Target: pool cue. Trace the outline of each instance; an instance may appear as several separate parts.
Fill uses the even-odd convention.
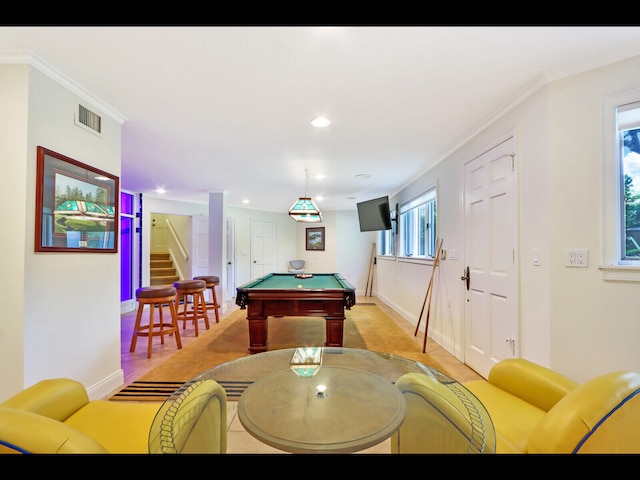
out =
[[[373,264],[375,256],[375,250],[376,244],[372,242],[372,249],[369,268],[365,290],[365,296],[367,296],[367,290],[368,292],[370,285],[370,281],[371,283],[371,291],[372,289],[373,277],[372,273],[373,269]]]
[[[417,336],[421,320],[425,307],[428,298],[429,298],[432,287],[434,277],[437,264],[442,246],[442,240],[436,239],[436,243],[437,251],[434,260],[433,267],[430,279],[422,307],[416,327],[415,331],[414,336]]]
[[[423,343],[423,353],[426,353],[426,346],[428,335],[428,331],[430,312],[430,307],[431,301],[433,294],[433,287],[431,293],[429,300],[429,304],[427,308],[427,312],[425,322],[425,331]],[[434,272],[436,267],[439,262],[440,250],[442,245],[442,241],[434,262]]]

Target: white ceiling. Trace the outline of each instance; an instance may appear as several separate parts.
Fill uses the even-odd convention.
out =
[[[209,192],[227,191],[227,205],[285,212],[305,190],[305,168],[311,173],[309,192],[323,210],[355,209],[356,203],[383,195],[393,195],[472,136],[490,121],[546,82],[640,54],[640,27],[268,27],[22,27],[0,27],[0,64],[16,52],[30,52],[66,75],[127,120],[123,123],[121,188],[157,196],[152,190],[164,186],[166,198],[207,203]],[[319,114],[333,121],[326,129],[314,129],[309,122]],[[354,178],[363,172],[372,176],[365,181]],[[322,181],[313,177],[318,174],[326,175]]]

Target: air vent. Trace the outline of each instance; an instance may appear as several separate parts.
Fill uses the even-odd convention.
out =
[[[75,120],[75,124],[101,136],[101,118],[100,116],[81,105],[79,105],[77,116]]]

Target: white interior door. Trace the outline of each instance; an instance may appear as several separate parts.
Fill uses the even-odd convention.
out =
[[[209,272],[209,220],[208,216],[202,215],[197,215],[192,217],[193,224],[192,226],[194,233],[193,237],[194,241],[192,251],[194,252],[192,266],[193,276],[214,275]]]
[[[228,217],[226,221],[226,268],[226,298],[231,299],[236,297],[236,269],[235,246],[235,218]]]
[[[251,279],[253,280],[275,271],[276,255],[276,225],[274,222],[252,221],[251,226]]]
[[[486,378],[491,367],[500,360],[517,356],[518,322],[517,201],[517,179],[515,157],[515,141],[512,137],[465,165],[465,259],[466,267],[463,274],[465,296],[464,317],[465,363]]]
[[[168,234],[165,219],[166,219],[166,215],[159,213],[151,213],[151,253],[164,253],[168,252]]]

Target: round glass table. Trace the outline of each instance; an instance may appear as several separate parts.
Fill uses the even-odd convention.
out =
[[[495,434],[492,428],[476,421],[478,417],[490,418],[480,401],[461,384],[444,373],[416,361],[386,353],[339,347],[313,347],[307,348],[274,350],[239,358],[217,366],[195,377],[187,383],[213,378],[225,388],[229,399],[238,398],[238,416],[244,428],[257,439],[276,448],[293,453],[340,453],[357,452],[382,442],[398,431],[404,421],[407,408],[403,394],[395,385],[397,379],[407,373],[422,373],[443,388],[448,403],[454,402],[463,415],[450,418],[436,407],[431,407],[454,435],[464,434],[462,453],[493,453]],[[314,349],[315,357],[304,358],[300,353]]]

